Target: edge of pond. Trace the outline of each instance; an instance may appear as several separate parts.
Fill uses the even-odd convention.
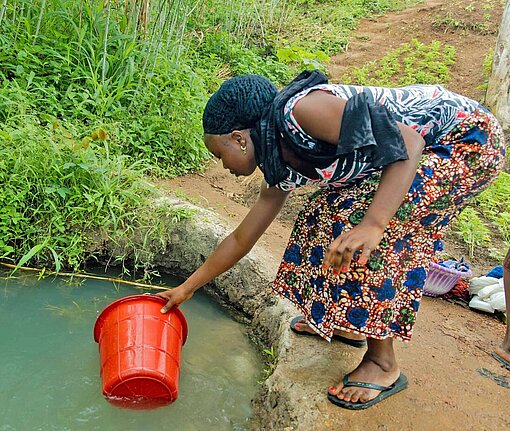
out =
[[[204,287],[205,292],[230,311],[235,319],[247,325],[250,338],[259,346],[275,349],[276,363],[270,365],[272,372],[270,376],[262,382],[252,402],[253,408],[252,429],[263,430],[286,430],[313,429],[321,412],[317,409],[303,409],[304,404],[309,406],[315,404],[310,389],[303,385],[306,381],[289,377],[291,370],[299,369],[299,364],[306,355],[304,351],[295,348],[288,322],[295,312],[291,306],[278,298],[270,291],[279,260],[261,247],[255,246],[250,253],[231,269]],[[152,264],[168,272],[181,277],[187,277],[204,262],[206,258],[233,229],[218,214],[175,197],[164,197],[155,200],[155,207],[166,206],[173,208],[181,208],[193,212],[193,218],[173,223],[170,215],[163,221],[167,228],[168,235],[165,241],[157,240],[147,246],[154,254]],[[105,257],[118,255],[122,248],[122,244],[102,244],[101,254]]]

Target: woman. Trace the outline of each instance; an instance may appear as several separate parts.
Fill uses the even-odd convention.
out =
[[[398,367],[393,348],[393,339],[410,341],[429,262],[441,247],[441,238],[449,222],[463,207],[467,198],[478,192],[494,178],[504,163],[504,144],[501,129],[492,115],[476,102],[450,92],[438,86],[412,86],[399,89],[330,85],[319,71],[305,71],[280,92],[267,79],[254,75],[237,77],[225,82],[209,101],[203,115],[205,146],[235,175],[251,175],[258,166],[265,176],[258,200],[237,229],[224,240],[200,268],[180,286],[162,294],[168,301],[162,312],[190,298],[197,289],[232,266],[249,251],[280,210],[289,192],[307,183],[324,187],[312,195],[298,217],[274,283],[274,292],[292,301],[303,314],[292,322],[292,330],[302,334],[317,334],[330,341],[333,337],[358,346],[367,337],[368,349],[358,367],[329,389],[328,399],[335,404],[350,409],[366,408],[405,388],[408,382]]]

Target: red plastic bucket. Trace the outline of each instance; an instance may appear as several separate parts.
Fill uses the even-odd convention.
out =
[[[180,310],[174,307],[166,314],[159,313],[166,300],[158,296],[142,294],[124,297],[107,306],[97,318],[94,329],[94,340],[99,343],[100,365],[103,393],[109,402],[118,406],[136,409],[156,408],[171,403],[177,399],[180,368],[181,349],[186,340],[188,331],[186,319]]]

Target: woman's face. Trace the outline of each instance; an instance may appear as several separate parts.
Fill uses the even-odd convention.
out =
[[[247,176],[252,174],[257,167],[255,156],[253,143],[251,139],[249,129],[245,129],[239,131],[235,130],[227,134],[220,135],[204,134],[204,142],[209,151],[216,157],[222,161],[224,168],[229,170],[233,174],[237,176]]]

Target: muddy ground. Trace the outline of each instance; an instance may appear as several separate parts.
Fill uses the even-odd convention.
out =
[[[408,390],[366,411],[352,412],[336,408],[325,400],[313,405],[303,405],[303,410],[318,408],[325,419],[317,424],[316,430],[342,429],[359,430],[510,430],[510,372],[503,369],[489,355],[504,336],[504,325],[497,319],[440,299],[424,298],[413,340],[410,344],[397,343],[397,352],[401,367],[410,379],[410,386]],[[331,82],[335,82],[349,67],[358,66],[381,57],[388,51],[413,38],[425,43],[436,40],[456,47],[457,56],[448,88],[479,100],[483,99],[483,62],[490,48],[494,47],[503,7],[505,2],[497,0],[474,1],[458,0],[449,1],[427,0],[414,8],[363,21],[353,35],[346,51],[333,58],[330,67]],[[256,198],[261,174],[242,179],[233,177],[212,160],[204,172],[159,182],[161,190],[173,191],[177,190],[198,205],[213,209],[236,227]],[[299,370],[300,376],[304,373],[309,381],[311,390],[323,393],[347,371],[354,368],[362,353],[350,355],[342,362],[335,362],[328,353],[321,361],[322,341],[308,338],[302,342],[304,349],[316,349],[318,358]],[[293,218],[309,190],[301,190],[291,198],[278,218],[258,242],[274,256],[275,266],[283,253],[292,225]],[[479,250],[472,262],[474,275],[481,275],[497,263],[485,251]],[[450,233],[446,244],[448,253],[454,258],[467,257],[467,249]],[[332,346],[323,348],[330,351]]]

